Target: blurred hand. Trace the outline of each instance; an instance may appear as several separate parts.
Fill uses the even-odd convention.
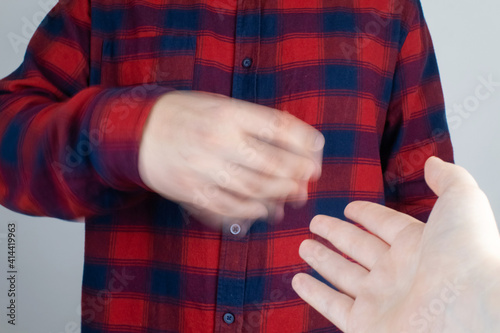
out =
[[[288,200],[300,204],[307,200],[307,185],[309,181],[318,179],[321,173],[322,153],[325,138],[316,129],[285,112],[215,94],[196,92],[171,92],[161,97],[153,108],[144,129],[139,155],[139,171],[142,179],[147,186],[164,197],[180,204],[197,218],[216,227],[229,223],[241,223],[247,227],[257,219],[280,219],[283,214],[283,206]]]
[[[360,264],[354,263],[335,253],[314,240],[306,240],[301,244],[299,252],[302,258],[340,291],[335,291],[306,274],[297,274],[292,281],[293,287],[301,297],[342,330],[346,332],[498,332],[500,325],[497,313],[500,308],[500,290],[497,286],[500,274],[500,240],[497,227],[487,198],[470,175],[463,168],[444,162],[437,158],[430,158],[425,165],[426,182],[439,197],[426,224],[406,215],[373,203],[355,202],[348,205],[345,211],[346,217],[364,226],[370,233],[366,232],[352,224],[324,216],[316,216],[309,225],[312,232],[328,240],[338,249]]]

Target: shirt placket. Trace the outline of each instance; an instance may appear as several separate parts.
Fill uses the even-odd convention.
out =
[[[261,23],[261,17],[259,1],[238,1],[235,41],[234,71],[233,75],[232,97],[252,102],[256,102],[257,96],[257,72],[259,56]]]
[[[241,237],[230,233],[223,235],[221,248],[217,292],[217,308],[215,321],[216,325],[215,332],[241,332],[243,325],[243,311],[245,288],[246,267],[248,247],[248,236]]]
[[[244,305],[249,235],[240,235],[245,232],[237,223],[227,226],[222,237],[219,264],[219,272],[217,290],[217,308],[215,322],[215,332],[242,332],[244,325]],[[259,1],[247,1],[239,0],[237,6],[235,40],[234,66],[232,90],[232,97],[251,102],[256,102],[257,82],[257,70],[260,40],[260,14]]]

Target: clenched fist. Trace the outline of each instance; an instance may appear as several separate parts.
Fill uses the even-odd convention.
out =
[[[139,172],[144,183],[154,191],[166,198],[178,203],[203,222],[219,227],[227,223],[239,223],[248,227],[256,219],[280,219],[283,214],[283,205],[288,202],[304,203],[307,199],[307,185],[309,181],[318,179],[321,173],[322,152],[325,140],[321,133],[309,125],[285,112],[211,93],[177,91],[168,93],[161,97],[153,107],[144,128],[139,155]]]

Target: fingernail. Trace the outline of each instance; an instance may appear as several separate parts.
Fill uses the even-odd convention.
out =
[[[325,144],[325,140],[324,136],[320,133],[318,133],[315,138],[313,143],[312,150],[314,151],[318,151],[323,149]]]
[[[321,221],[316,220],[315,223],[311,223],[310,225],[310,229],[312,233],[319,235],[325,235],[327,231],[327,226]]]

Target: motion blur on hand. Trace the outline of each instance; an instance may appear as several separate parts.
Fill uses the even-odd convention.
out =
[[[160,98],[153,108],[144,129],[139,156],[139,171],[142,179],[149,188],[166,198],[178,203],[199,220],[217,228],[229,224],[240,223],[245,233],[256,219],[272,221],[283,219],[285,203],[304,204],[308,197],[307,189],[309,181],[318,179],[321,173],[322,152],[325,141],[323,135],[311,126],[285,112],[215,94],[198,92],[170,92]]]

